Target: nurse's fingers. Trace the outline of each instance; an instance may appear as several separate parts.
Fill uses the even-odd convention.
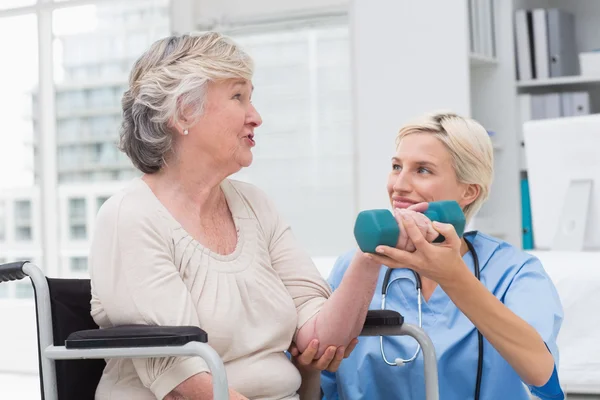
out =
[[[315,358],[318,351],[319,343],[318,339],[313,339],[309,344],[309,345],[302,354],[298,352],[297,356],[295,356],[295,362],[303,366],[307,366],[311,364]]]
[[[343,356],[343,346],[340,346],[340,348],[336,348],[336,346],[329,346],[320,358],[316,360],[312,363],[313,368],[317,369],[321,371],[328,369],[332,364],[336,362],[335,359],[338,358],[338,354],[341,349],[340,363]]]
[[[386,246],[378,246],[376,249],[376,253],[370,253],[366,254],[366,257],[381,265],[384,265],[391,268],[410,268],[418,263],[418,257],[413,253]]]
[[[295,343],[292,343],[289,348],[288,351],[291,355],[293,357],[295,357],[299,355],[299,351]]]
[[[358,343],[358,339],[356,338],[352,340],[346,349],[344,354],[344,358],[348,358],[351,353],[354,349]]]
[[[461,241],[453,225],[443,223],[435,222],[433,225],[434,229],[440,234],[444,236],[445,240],[444,243],[452,247],[460,246]]]
[[[325,365],[325,362],[321,363],[321,360],[318,361],[318,369],[321,370],[326,370],[330,372],[336,372],[338,369],[341,363],[344,358],[345,348],[345,346],[342,346],[338,347],[334,355],[333,359],[329,364]]]

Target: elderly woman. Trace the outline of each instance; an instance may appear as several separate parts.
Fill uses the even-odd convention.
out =
[[[408,323],[418,324],[421,314],[423,328],[433,341],[438,361],[440,395],[442,399],[529,400],[530,392],[542,399],[562,399],[563,395],[557,375],[558,353],[556,342],[563,317],[562,307],[555,288],[538,259],[501,240],[476,231],[459,237],[452,225],[431,222],[421,213],[431,201],[456,200],[469,221],[488,197],[493,175],[493,155],[492,144],[485,129],[476,121],[450,113],[439,113],[426,116],[403,127],[398,134],[396,151],[391,161],[387,189],[391,206],[396,212],[403,233],[398,248],[382,246],[371,257],[383,266],[378,279],[376,295],[371,300],[370,309],[382,308],[382,289],[386,294],[385,308],[399,311]],[[323,372],[323,387],[327,400],[380,399],[424,399],[423,359],[413,339],[405,337],[368,338],[362,340],[336,373]],[[335,294],[351,271],[351,261],[356,253],[352,251],[338,259],[329,280]],[[441,233],[446,240],[438,245],[430,243]],[[415,290],[420,278],[421,294]],[[421,295],[423,303],[417,301]]]
[[[227,178],[232,174],[251,164],[261,118],[251,101],[253,64],[249,56],[232,41],[214,32],[200,35],[172,37],[156,42],[135,64],[122,102],[124,118],[120,135],[120,147],[144,175],[107,201],[99,212],[90,254],[90,271],[92,283],[92,316],[100,328],[126,324],[172,325],[198,325],[208,332],[208,342],[223,358],[233,399],[298,399],[302,376],[285,354],[293,340],[301,351],[326,362],[315,367],[335,369],[346,348],[360,332],[377,279],[379,265],[357,253],[334,295],[271,202],[257,187]],[[109,359],[98,387],[96,399],[212,399],[212,381],[206,364],[198,357],[140,359]],[[315,373],[305,375],[305,382],[315,383]],[[315,370],[317,392],[320,371]]]

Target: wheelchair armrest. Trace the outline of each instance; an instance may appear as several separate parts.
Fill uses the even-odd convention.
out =
[[[364,328],[371,328],[371,329],[379,327],[390,326],[398,327],[402,326],[404,322],[404,318],[399,312],[391,310],[368,310],[364,326]]]
[[[23,271],[23,265],[29,261],[20,261],[18,262],[14,262],[0,265],[0,283],[5,282],[23,279],[28,276]]]
[[[181,346],[193,341],[207,343],[207,333],[198,327],[192,326],[160,326],[138,325],[125,325],[110,328],[86,330],[75,332],[69,335],[65,342],[65,349],[79,349],[131,347]]]

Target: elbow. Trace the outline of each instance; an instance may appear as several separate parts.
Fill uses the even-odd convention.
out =
[[[183,399],[192,400],[198,400],[202,399],[207,400],[213,398],[213,391],[212,378],[209,373],[200,373],[192,376],[181,383],[177,386],[162,399],[165,400],[179,400]]]
[[[533,368],[530,372],[527,377],[524,381],[528,385],[536,387],[541,387],[547,384],[551,378],[554,371],[554,360],[550,352],[546,350],[544,354],[534,362],[532,364]]]
[[[299,328],[296,336],[295,341],[296,346],[301,353],[305,351],[308,346],[313,339],[318,339],[316,332],[316,320],[317,316],[312,317],[312,318]]]
[[[299,352],[301,353],[305,352],[313,340],[317,340],[318,344],[316,358],[320,358],[324,354],[328,347],[333,346],[337,347],[342,346],[346,346],[357,336],[351,336],[348,338],[346,334],[341,335],[339,331],[330,329],[319,324],[318,318],[320,314],[317,314],[303,325],[299,330],[294,341]]]
[[[545,374],[537,374],[537,377],[536,375],[532,375],[529,380],[529,382],[524,382],[527,384],[531,386],[537,387],[541,387],[545,385],[549,380],[551,376],[551,374],[546,376]]]

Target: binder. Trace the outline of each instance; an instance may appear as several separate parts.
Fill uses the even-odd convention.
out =
[[[529,30],[529,21],[531,18],[531,12],[527,10],[517,10],[515,13],[515,32],[517,68],[518,76],[519,80],[529,80],[533,79],[532,58]]]
[[[572,111],[574,116],[586,115],[590,114],[590,100],[588,92],[580,91],[582,92],[572,92],[572,104],[573,108]]]
[[[542,94],[535,94],[531,96],[531,119],[534,120],[545,119],[547,114],[546,109],[546,95]]]
[[[479,47],[479,34],[478,19],[476,15],[477,11],[476,10],[476,0],[469,0],[469,4],[468,8],[469,12],[470,32],[470,49],[471,53],[478,53]]]
[[[535,73],[536,79],[546,79],[550,77],[550,61],[548,43],[548,36],[547,15],[546,10],[541,8],[532,10],[533,18],[533,35],[535,66],[536,70]]]
[[[560,93],[549,93],[543,95],[545,105],[545,109],[543,118],[560,118],[562,115],[561,104],[561,100]]]
[[[524,171],[521,172],[521,196],[522,218],[522,245],[524,250],[529,250],[534,249],[534,235],[532,223],[531,205],[530,196],[527,173]]]
[[[579,62],[575,32],[575,22],[573,14],[556,8],[547,9],[548,44],[550,60],[550,76],[553,77],[579,75]]]
[[[518,99],[519,109],[518,111],[520,123],[518,131],[520,147],[519,148],[519,158],[520,170],[527,170],[527,162],[525,149],[525,145],[523,133],[523,124],[528,121],[532,120],[532,95],[527,93],[518,95]]]
[[[562,116],[565,117],[570,117],[575,115],[574,111],[573,92],[564,92],[562,93],[561,94],[561,100]]]

